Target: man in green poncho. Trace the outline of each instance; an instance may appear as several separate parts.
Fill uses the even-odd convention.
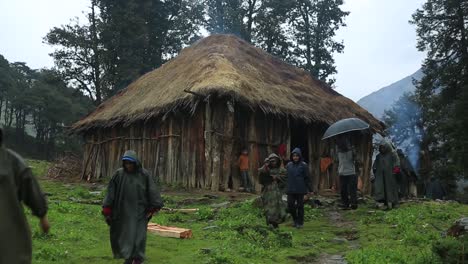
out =
[[[399,159],[396,153],[391,145],[388,141],[383,141],[380,145],[379,149],[379,153],[376,158],[373,165],[373,169],[375,180],[374,184],[375,190],[374,194],[376,201],[380,202],[384,202],[388,209],[396,208],[398,204],[398,185],[396,177],[396,174],[400,173],[400,167]]]
[[[155,182],[148,172],[142,168],[142,166],[134,150],[126,151],[122,159],[123,167],[116,171],[108,185],[108,192],[103,203],[103,214],[106,218],[106,222],[110,225],[110,237],[112,249],[115,258],[123,258],[126,264],[138,264],[143,263],[145,256],[147,225],[152,216],[164,206],[159,192]]]
[[[0,126],[0,263],[10,264],[27,264],[31,263],[32,255],[32,244],[30,231],[23,208],[22,203],[31,209],[32,213],[40,219],[40,225],[43,232],[47,233],[50,228],[46,214],[47,212],[47,205],[45,197],[40,188],[38,183],[32,174],[31,170],[20,156],[11,150],[3,147],[3,131]]]
[[[267,223],[270,226],[277,229],[279,224],[285,221],[287,214],[286,203],[282,199],[283,194],[285,193],[286,183],[286,170],[280,166],[281,160],[279,156],[275,154],[271,154],[268,158],[268,162],[263,167],[259,169],[259,182],[263,185],[262,192],[262,200]]]

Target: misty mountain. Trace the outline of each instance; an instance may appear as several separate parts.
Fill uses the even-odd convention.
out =
[[[368,95],[360,99],[357,103],[378,118],[381,119],[383,115],[385,110],[390,109],[397,100],[404,94],[410,92],[414,92],[415,88],[413,83],[413,79],[420,80],[423,75],[422,70],[418,70],[417,72],[394,83]]]

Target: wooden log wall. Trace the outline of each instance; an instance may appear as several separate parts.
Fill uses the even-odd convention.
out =
[[[136,151],[144,167],[162,182],[176,187],[209,189],[214,191],[232,189],[237,191],[242,184],[237,160],[241,152],[245,148],[249,150],[250,164],[249,174],[258,192],[261,188],[258,179],[258,169],[269,154],[278,152],[279,144],[286,144],[289,156],[291,149],[291,141],[290,120],[281,117],[265,115],[260,111],[254,111],[226,100],[216,100],[202,105],[193,115],[186,113],[173,114],[164,119],[157,119],[146,122],[139,122],[127,127],[118,127],[88,131],[85,135],[83,170],[82,178],[87,180],[103,177],[110,177],[121,165],[121,158],[125,151],[131,149]],[[314,191],[329,187],[330,181],[334,181],[337,176],[337,168],[335,163],[331,170],[330,180],[325,179],[326,174],[320,173],[320,159],[325,152],[334,158],[334,141],[322,141],[321,137],[326,127],[322,124],[307,125],[306,137],[308,141],[309,165]],[[353,139],[364,166],[361,175],[364,185],[364,192],[370,192],[369,182],[372,153],[372,135],[362,135]]]

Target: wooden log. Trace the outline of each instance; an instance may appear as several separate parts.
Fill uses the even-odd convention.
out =
[[[196,125],[194,128],[197,132],[197,148],[195,160],[196,168],[196,176],[197,174],[196,187],[199,188],[205,188],[205,173],[206,169],[205,148],[205,120],[204,109],[200,108],[197,112],[196,117],[197,120]]]
[[[190,213],[195,213],[199,211],[199,209],[197,208],[184,208],[180,209],[166,208],[162,208],[162,211],[169,212],[173,212]]]
[[[188,229],[166,226],[162,226],[157,224],[151,223],[149,223],[147,229],[149,232],[164,237],[168,237],[185,239],[192,238],[193,234],[192,235],[192,230]]]
[[[229,181],[232,176],[232,168],[234,163],[235,165],[235,160],[232,155],[233,149],[234,124],[234,118],[235,114],[234,111],[234,107],[232,104],[232,108],[228,107],[227,111],[227,115],[225,117],[224,132],[225,136],[223,154],[223,179],[221,185],[222,190],[227,190],[229,187]]]
[[[212,128],[212,111],[210,102],[208,101],[205,106],[205,126],[204,130],[205,146],[205,175],[204,188],[211,188],[212,182],[212,173],[213,175],[212,166],[213,159],[212,156],[212,137],[213,133]]]
[[[258,192],[262,191],[261,190],[261,185],[259,184],[258,175],[258,166],[259,168],[258,161],[259,160],[258,145],[254,142],[257,142],[258,138],[257,139],[256,120],[255,113],[250,114],[250,120],[248,128],[249,150],[249,166],[250,164],[249,172],[249,176],[252,182],[254,189]]]
[[[222,102],[215,104],[215,108],[213,113],[212,126],[213,131],[212,135],[212,163],[211,186],[211,191],[219,191],[222,183],[223,175],[223,148],[225,136],[224,126],[224,122],[226,107],[225,102]]]

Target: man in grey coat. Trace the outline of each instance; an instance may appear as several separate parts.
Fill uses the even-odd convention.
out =
[[[374,184],[375,190],[374,194],[376,201],[385,203],[388,209],[395,208],[398,204],[399,200],[398,193],[398,185],[396,175],[400,173],[400,164],[398,156],[396,152],[388,141],[383,141],[380,145],[379,149],[379,153],[376,158],[373,165],[373,169],[375,180]]]
[[[110,181],[108,187],[108,191],[103,203],[103,208],[102,212],[105,217],[106,221],[110,226],[110,237],[112,249],[115,258],[121,258],[125,259],[125,264],[139,264],[143,263],[145,257],[147,225],[151,217],[163,207],[163,202],[155,182],[149,173],[143,168],[141,163],[137,157],[135,151],[130,150],[125,152],[122,158],[122,168],[118,169]]]
[[[13,151],[3,146],[3,130],[0,126],[0,263],[11,264],[30,264],[32,260],[32,247],[31,234],[23,208],[23,204],[30,208],[33,214],[40,219],[40,225],[43,232],[47,233],[50,227],[47,216],[47,205],[45,196],[41,190],[37,181],[32,174],[31,170],[22,157]]]

